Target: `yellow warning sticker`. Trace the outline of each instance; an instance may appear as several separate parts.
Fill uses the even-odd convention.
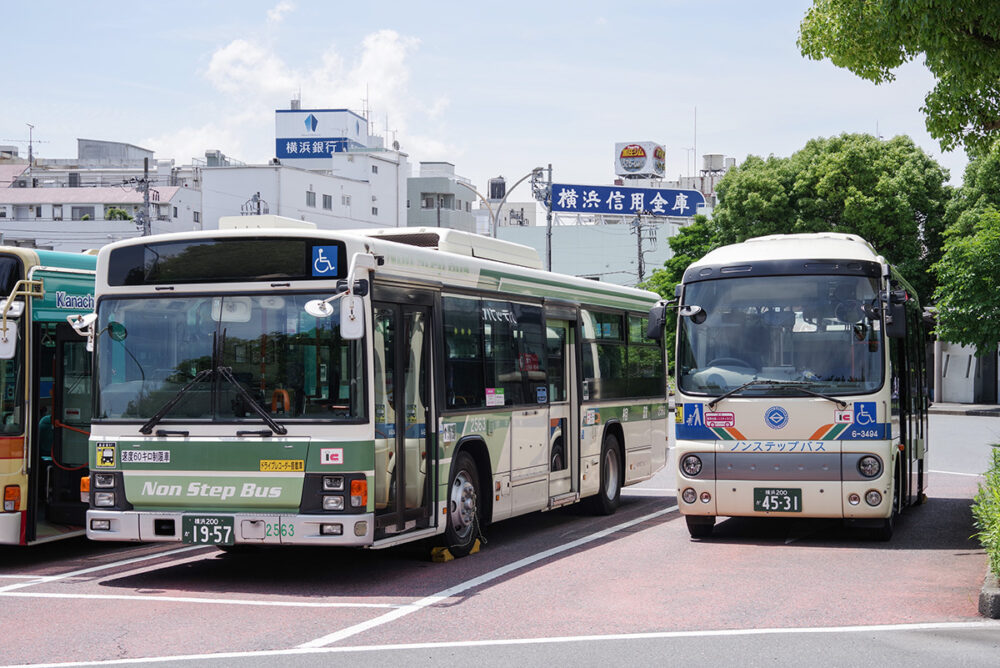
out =
[[[305,468],[304,464],[304,460],[260,460],[260,472],[303,472]]]

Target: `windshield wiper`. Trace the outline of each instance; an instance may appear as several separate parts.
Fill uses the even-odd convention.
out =
[[[218,366],[217,370],[220,376],[222,377],[235,387],[238,393],[255,413],[257,413],[268,426],[276,433],[280,435],[287,435],[287,429],[272,419],[264,409],[260,407],[254,399],[232,374],[230,367]]]
[[[193,386],[202,380],[212,375],[213,369],[204,369],[197,374],[189,383],[182,388],[166,403],[144,424],[140,428],[140,432],[147,435],[151,433],[153,428],[180,400]]]
[[[803,386],[808,384],[800,381],[789,381],[759,380],[755,379],[741,385],[721,395],[707,404],[710,410],[714,410],[716,406],[723,400],[738,393],[747,388],[761,385],[765,386],[793,388],[806,394],[822,398],[835,403],[841,410],[846,409],[847,403],[834,397],[820,393]]]

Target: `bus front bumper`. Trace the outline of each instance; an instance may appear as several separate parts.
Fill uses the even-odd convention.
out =
[[[182,542],[190,544],[215,544],[208,542],[196,542],[183,533],[185,517],[218,518],[227,526],[232,526],[232,542],[226,544],[245,545],[319,545],[362,547],[372,545],[374,534],[374,515],[369,513],[346,515],[301,515],[266,513],[226,513],[210,512],[198,513],[91,510],[87,511],[86,532],[88,539],[101,541],[166,542]]]

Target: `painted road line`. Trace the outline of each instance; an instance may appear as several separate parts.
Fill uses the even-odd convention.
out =
[[[971,473],[958,472],[944,471],[935,470],[931,470],[927,473],[935,474],[954,475],[958,476],[975,477],[982,477],[983,474]]]
[[[311,602],[287,601],[276,601],[241,599],[230,599],[144,595],[108,595],[28,592],[0,592],[0,597],[41,598],[73,599],[86,600],[122,600],[133,601],[138,600],[162,602],[196,603],[207,604],[285,607],[322,608],[371,608],[392,609],[401,607],[406,604],[376,603]]]
[[[865,634],[922,631],[950,631],[992,629],[1000,629],[1000,620],[979,620],[967,622],[943,622],[855,626],[774,628],[762,629],[732,629],[693,631],[673,631],[621,634],[451,641],[399,644],[326,647],[212,653],[54,663],[15,664],[35,668],[73,668],[91,666],[137,665],[160,662],[223,661],[269,657],[377,652],[499,646],[533,645],[566,643],[724,637],[751,636],[768,636],[849,633]]]
[[[676,495],[676,489],[660,488],[625,488],[620,492],[624,496],[649,496],[656,497]]]
[[[194,550],[205,550],[206,546],[190,546],[144,556],[127,559],[53,576],[37,576],[33,581],[14,584],[0,587],[0,594],[17,589],[79,576],[91,573],[164,557]]]
[[[611,527],[548,550],[524,558],[471,579],[370,620],[343,629],[300,645],[304,649],[322,647],[334,643],[395,620],[441,602],[466,590],[480,586],[507,574],[556,555],[568,551],[623,530],[678,510],[678,506],[675,505]]]

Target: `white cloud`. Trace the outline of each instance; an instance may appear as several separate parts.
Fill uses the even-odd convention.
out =
[[[209,140],[195,155],[203,154],[204,148],[217,148],[244,161],[257,162],[268,160],[272,150],[274,109],[287,107],[290,98],[301,90],[303,108],[348,108],[360,111],[366,103],[374,134],[388,133],[387,144],[397,137],[406,150],[420,149],[421,156],[411,155],[411,159],[443,159],[453,148],[438,139],[410,134],[410,127],[422,121],[442,117],[451,101],[444,95],[424,102],[409,91],[410,71],[409,60],[421,43],[418,39],[402,35],[393,30],[383,29],[365,36],[357,53],[347,57],[341,55],[336,46],[331,46],[309,65],[297,68],[285,61],[269,43],[235,39],[214,51],[203,75],[220,94],[215,117],[225,119],[226,130],[220,136],[221,122],[210,123],[200,128],[184,128],[173,135],[156,138],[158,149],[190,147],[194,141]],[[271,12],[287,11],[283,2]],[[234,142],[228,150],[222,143],[230,140]]]
[[[286,0],[282,0],[273,8],[267,11],[267,18],[269,23],[276,24],[283,21],[285,14],[289,13],[295,9],[295,4]]]

